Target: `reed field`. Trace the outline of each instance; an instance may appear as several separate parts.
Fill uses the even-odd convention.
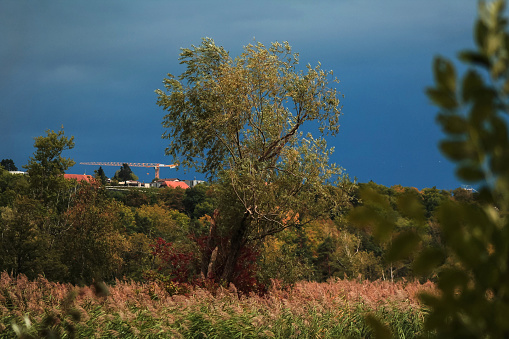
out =
[[[65,337],[108,338],[118,337],[125,338],[306,338],[371,337],[372,333],[364,318],[369,314],[373,314],[390,328],[395,336],[402,338],[412,338],[423,334],[423,325],[426,312],[419,303],[418,294],[422,291],[433,292],[434,287],[432,283],[374,281],[332,280],[326,283],[302,282],[296,284],[291,288],[281,289],[275,281],[266,295],[239,295],[234,286],[212,292],[205,289],[193,288],[183,295],[170,295],[167,290],[155,283],[124,282],[118,281],[107,288],[108,293],[101,295],[95,286],[77,287],[72,285],[50,282],[41,276],[32,282],[24,276],[13,277],[4,272],[0,278],[0,338],[22,337],[26,338],[43,336],[51,332]]]

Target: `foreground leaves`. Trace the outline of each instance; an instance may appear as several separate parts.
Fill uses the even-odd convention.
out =
[[[471,67],[461,81],[457,81],[455,68],[450,61],[440,57],[436,58],[433,67],[435,79],[435,86],[427,90],[428,96],[440,109],[437,119],[447,137],[440,143],[441,152],[457,165],[456,174],[460,180],[476,185],[479,194],[476,202],[464,202],[447,199],[441,203],[435,216],[440,226],[442,247],[434,248],[425,246],[414,262],[415,274],[437,273],[437,287],[440,293],[436,295],[422,294],[422,301],[431,309],[426,321],[426,328],[445,338],[458,338],[479,337],[500,338],[509,336],[509,324],[506,319],[509,308],[509,206],[509,141],[507,127],[509,75],[508,71],[509,37],[506,26],[508,21],[504,16],[505,1],[479,2],[479,16],[475,28],[476,50],[461,53],[459,57]],[[352,213],[351,221],[361,226],[372,225],[377,231],[379,240],[383,242],[393,235],[394,223],[387,211],[391,211],[377,195],[365,193],[363,210]],[[402,259],[419,250],[424,240],[415,229],[393,238],[387,256],[393,260]],[[380,336],[388,335],[376,321],[372,321]],[[417,214],[405,213],[412,219],[416,219]],[[398,207],[404,213],[403,206]]]

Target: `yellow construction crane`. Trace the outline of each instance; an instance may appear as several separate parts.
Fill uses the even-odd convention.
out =
[[[160,167],[165,167],[174,168],[178,166],[174,164],[166,165],[168,164],[152,163],[139,163],[117,162],[80,162],[81,165],[85,165],[106,166],[123,166],[124,163],[128,165],[130,166],[128,167],[143,167],[154,168],[155,170],[155,178],[160,178]]]

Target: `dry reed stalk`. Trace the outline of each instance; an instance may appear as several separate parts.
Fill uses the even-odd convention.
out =
[[[335,279],[325,283],[307,282],[299,282],[291,289],[281,289],[276,282],[266,295],[260,296],[254,294],[239,297],[234,288],[220,289],[213,295],[208,291],[200,288],[192,289],[188,295],[169,295],[165,289],[154,283],[126,282],[118,281],[109,288],[109,296],[100,298],[96,297],[91,287],[81,287],[72,305],[82,313],[82,322],[92,321],[98,330],[97,335],[102,331],[101,326],[120,318],[132,328],[133,333],[137,332],[137,326],[142,326],[144,316],[150,317],[150,320],[158,322],[158,331],[175,331],[175,337],[179,336],[174,326],[184,329],[190,326],[189,315],[200,314],[204,320],[213,324],[236,317],[257,328],[270,328],[275,323],[286,317],[302,320],[301,327],[316,322],[316,318],[324,316],[340,319],[359,304],[374,310],[384,306],[397,307],[404,311],[420,308],[418,293],[422,291],[433,292],[435,287],[432,283],[404,282],[392,283],[385,281],[364,282]],[[61,315],[65,298],[75,287],[71,285],[50,282],[41,277],[31,282],[23,276],[14,278],[3,272],[0,276],[0,316],[4,317],[9,314],[21,317],[28,312],[33,319],[39,321],[46,311]]]

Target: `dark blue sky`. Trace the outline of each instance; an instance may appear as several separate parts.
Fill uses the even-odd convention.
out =
[[[73,158],[77,163],[90,161],[147,162],[171,163],[172,159],[164,155],[166,141],[161,139],[163,111],[156,104],[155,89],[160,88],[166,73],[181,74],[182,68],[178,62],[180,48],[199,44],[202,37],[211,37],[234,56],[255,39],[267,45],[274,41],[288,41],[295,51],[300,53],[302,67],[321,61],[323,69],[332,69],[340,81],[338,89],[344,95],[340,134],[328,142],[337,149],[332,159],[360,182],[372,180],[380,184],[453,189],[460,185],[453,175],[453,167],[436,148],[442,135],[434,120],[437,110],[424,95],[424,88],[432,84],[431,62],[436,54],[454,57],[459,50],[472,46],[472,25],[476,14],[477,0],[354,0],[306,1],[297,0],[217,1],[130,1],[120,0],[98,1],[43,1],[1,0],[0,8],[0,159],[11,158],[20,168],[33,153],[33,138],[45,134],[46,129],[58,130],[63,124],[66,135],[75,135],[76,148],[63,155]],[[203,175],[161,168],[161,176],[203,179]],[[153,169],[132,168],[142,181],[153,179]],[[93,173],[94,166],[75,165],[68,173]],[[106,175],[112,175],[117,168],[105,167]]]

